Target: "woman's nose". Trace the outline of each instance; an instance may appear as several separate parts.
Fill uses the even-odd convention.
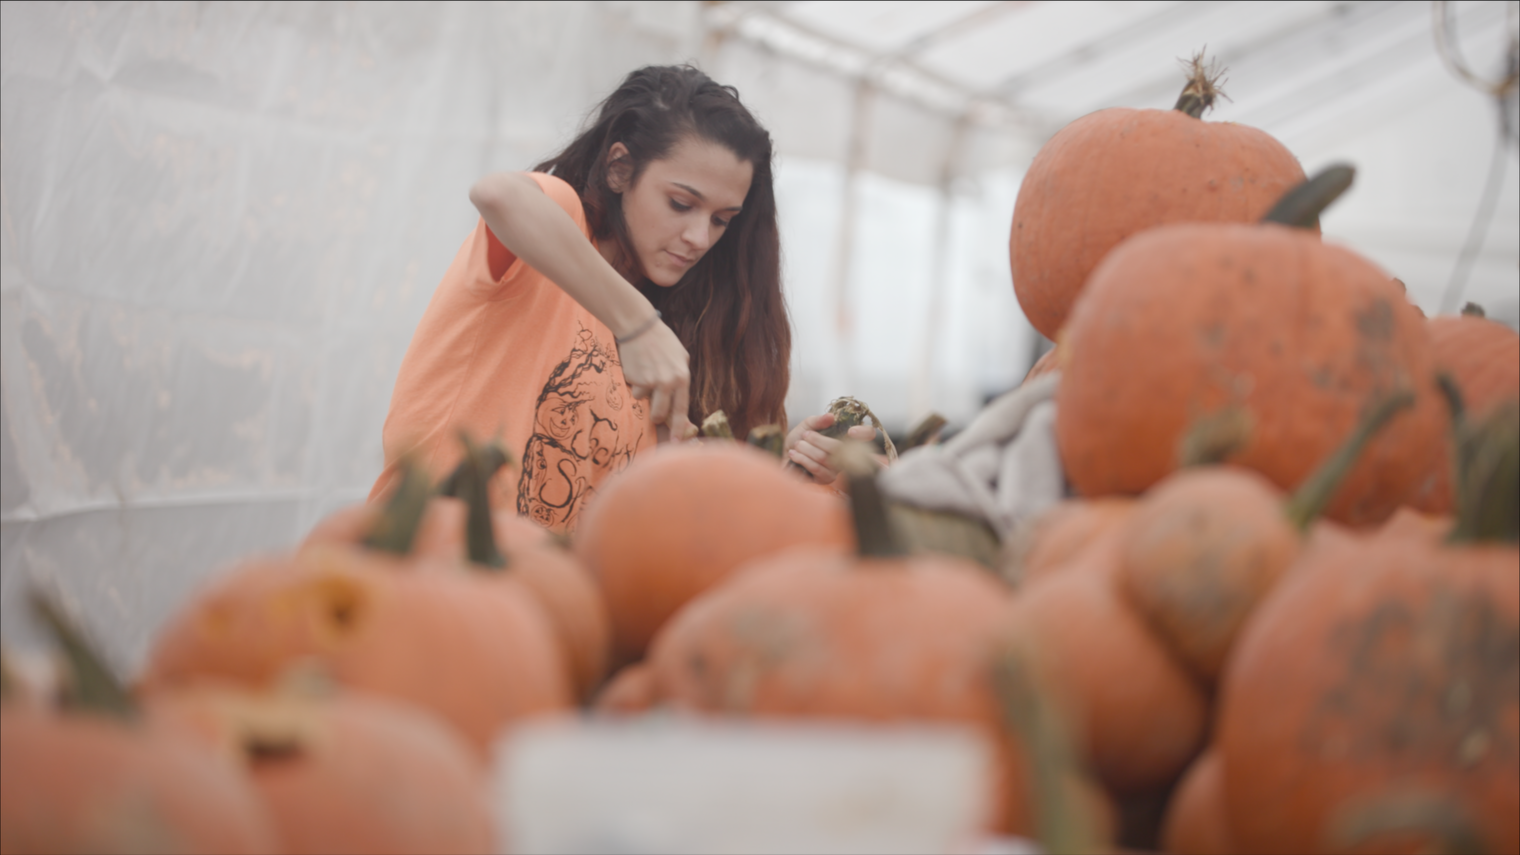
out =
[[[684,240],[698,252],[705,252],[711,245],[713,241],[713,228],[705,217],[699,220],[695,217],[688,225],[683,235]]]

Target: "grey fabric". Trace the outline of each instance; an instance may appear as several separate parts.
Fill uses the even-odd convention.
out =
[[[1056,410],[1054,398],[1060,375],[1053,373],[1039,377],[992,401],[964,430],[942,445],[921,447],[906,452],[880,476],[880,485],[893,500],[928,509],[953,512],[985,521],[1002,537],[1008,536],[1019,521],[1041,512],[1065,496],[1065,481],[1054,432]]]

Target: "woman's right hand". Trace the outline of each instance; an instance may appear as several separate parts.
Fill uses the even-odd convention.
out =
[[[690,378],[689,355],[674,332],[657,318],[652,327],[618,346],[624,377],[633,398],[648,399],[651,422],[657,425],[666,424],[671,438],[680,440],[690,438],[698,429],[690,423],[688,416]]]

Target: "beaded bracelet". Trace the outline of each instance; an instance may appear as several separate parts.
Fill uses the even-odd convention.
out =
[[[660,311],[656,310],[653,316],[636,329],[624,336],[620,337],[615,337],[615,343],[619,345],[626,343],[636,338],[651,329],[661,320],[662,316]]]

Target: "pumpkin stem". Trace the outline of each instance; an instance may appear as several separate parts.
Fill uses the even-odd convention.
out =
[[[1016,737],[1025,753],[1037,835],[1043,851],[1055,853],[1087,853],[1103,851],[1093,831],[1100,824],[1071,784],[1084,782],[1082,767],[1066,733],[1060,712],[1040,688],[1035,677],[1031,655],[1019,646],[1009,645],[993,662],[992,683],[1005,729]]]
[[[1284,509],[1290,521],[1300,532],[1305,532],[1330,501],[1373,437],[1400,411],[1414,404],[1414,394],[1407,390],[1402,390],[1382,397],[1368,410],[1345,441],[1327,458],[1321,463],[1288,499]]]
[[[1486,318],[1486,310],[1480,305],[1474,302],[1468,301],[1462,308],[1460,312],[1461,316],[1468,316],[1482,318]]]
[[[1274,223],[1301,229],[1314,230],[1319,228],[1319,216],[1352,185],[1355,175],[1355,168],[1348,164],[1339,163],[1330,165],[1285,193],[1276,204],[1262,219],[1262,223]]]
[[[1179,60],[1187,70],[1188,76],[1186,83],[1173,109],[1196,119],[1201,119],[1204,113],[1212,108],[1217,98],[1228,98],[1220,87],[1223,83],[1225,70],[1220,67],[1217,58],[1209,63],[1204,60],[1206,48],[1201,50],[1188,61]]]
[[[1184,468],[1225,463],[1228,458],[1244,450],[1251,440],[1254,429],[1254,420],[1248,409],[1238,405],[1230,405],[1220,410],[1198,418],[1191,424],[1179,443],[1178,450],[1179,466]]]
[[[13,676],[9,658],[6,654],[3,647],[0,647],[0,702],[8,700],[18,693],[18,679]]]
[[[1469,419],[1460,391],[1452,377],[1442,372],[1436,379],[1451,412],[1455,473],[1456,520],[1448,541],[1455,543],[1520,543],[1520,401],[1511,399],[1492,408],[1476,422]]]
[[[786,434],[779,424],[767,424],[758,426],[752,429],[747,439],[747,443],[764,451],[779,459],[783,458]]]
[[[49,596],[34,587],[29,593],[32,611],[63,649],[68,669],[67,691],[64,698],[65,706],[82,711],[95,713],[122,720],[134,720],[139,711],[135,701],[85,637]]]
[[[939,436],[947,422],[946,418],[937,412],[931,412],[910,431],[904,442],[903,451],[924,445],[937,444]]]
[[[409,555],[429,499],[430,491],[427,475],[422,465],[416,459],[406,459],[402,465],[402,480],[387,500],[385,507],[375,520],[362,542],[366,548],[395,555]]]
[[[707,416],[701,424],[701,431],[703,436],[710,439],[736,440],[725,412],[720,409]]]
[[[846,441],[835,458],[848,479],[853,521],[860,557],[895,557],[907,554],[897,537],[888,515],[886,499],[876,482],[876,467],[866,446],[858,442]]]
[[[467,503],[466,539],[467,557],[472,564],[495,570],[505,569],[508,562],[496,543],[492,522],[488,482],[500,468],[506,464],[507,455],[498,442],[483,447],[478,445],[462,430],[459,437],[466,449],[459,474],[458,495]]]

